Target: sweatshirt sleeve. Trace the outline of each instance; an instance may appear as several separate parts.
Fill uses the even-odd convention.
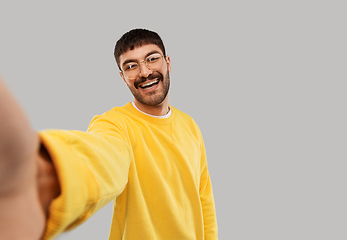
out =
[[[208,171],[205,148],[204,144],[202,141],[201,150],[201,166],[200,189],[200,196],[203,214],[204,224],[205,240],[218,240],[218,235],[216,215],[215,206],[212,188],[210,176]]]
[[[39,133],[43,144],[49,153],[56,170],[60,186],[61,193],[51,204],[49,210],[49,216],[45,233],[43,239],[53,239],[60,233],[67,230],[71,230],[88,219],[93,214],[112,200],[122,193],[127,183],[129,168],[132,157],[131,149],[127,141],[118,133],[110,130],[108,135],[95,131],[88,132],[57,130],[46,130]],[[106,129],[105,124],[101,124]]]

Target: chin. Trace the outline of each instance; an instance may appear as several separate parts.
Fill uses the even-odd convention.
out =
[[[138,100],[136,101],[138,101],[145,105],[150,106],[158,106],[163,103],[163,102],[166,98],[166,94],[165,96],[156,96],[153,98],[149,97],[147,97],[152,99],[146,99],[134,97]]]

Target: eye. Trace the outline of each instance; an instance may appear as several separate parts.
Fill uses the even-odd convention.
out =
[[[160,59],[161,55],[156,54],[154,55],[149,56],[146,60],[148,63],[152,63],[158,61]]]
[[[125,65],[124,70],[125,71],[131,71],[137,69],[138,65],[137,63],[129,63]]]

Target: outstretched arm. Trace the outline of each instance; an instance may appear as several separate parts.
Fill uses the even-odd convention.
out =
[[[0,184],[0,239],[40,239],[45,229],[48,210],[51,201],[59,195],[59,186],[54,168],[45,149],[41,146],[38,134],[31,126],[24,112],[6,87],[3,81],[0,78]]]

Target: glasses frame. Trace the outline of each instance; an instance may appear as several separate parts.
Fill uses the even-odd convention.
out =
[[[133,78],[131,78],[127,77],[123,70],[123,68],[121,71],[124,77],[128,79],[129,80],[134,80],[138,78],[138,77],[141,73],[141,63],[145,63],[146,66],[149,70],[154,71],[158,70],[159,69],[163,66],[164,60],[161,65],[158,69],[152,69],[147,65],[148,63],[146,60],[151,56],[154,54],[157,54],[161,56],[161,58],[165,58],[164,57],[162,54],[158,53],[154,53],[146,57],[146,59],[141,61],[134,61],[138,64],[139,68],[139,72],[137,76]]]

